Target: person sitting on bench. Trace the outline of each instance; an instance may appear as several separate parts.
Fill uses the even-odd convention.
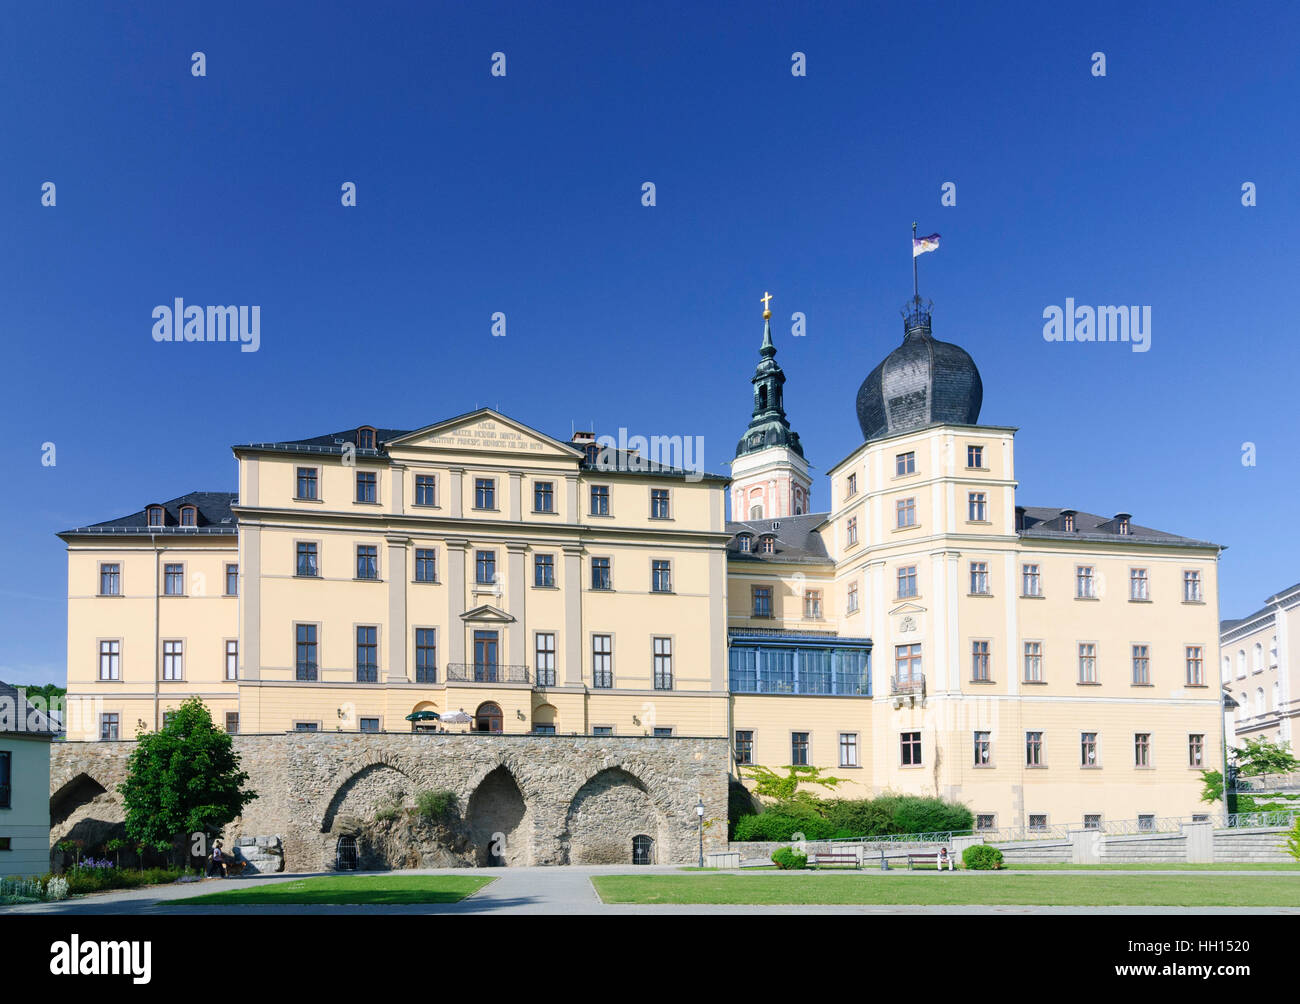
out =
[[[936,869],[941,872],[944,868],[946,863],[948,871],[954,870],[952,857],[949,853],[947,847],[941,847],[936,860]]]

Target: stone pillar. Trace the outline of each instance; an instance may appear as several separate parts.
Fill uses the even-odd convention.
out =
[[[448,663],[465,663],[465,630],[462,615],[465,611],[466,593],[465,579],[468,541],[447,539],[447,553],[448,624],[447,657]]]
[[[509,656],[506,661],[512,665],[523,665],[527,662],[526,653],[527,631],[525,561],[527,546],[524,542],[507,542],[507,610],[515,619],[509,628]],[[512,487],[512,496],[517,496],[517,482]]]
[[[388,662],[386,676],[387,682],[408,682],[407,661],[407,589],[408,569],[407,548],[409,537],[386,537],[387,549],[387,584],[389,605],[388,618]]]
[[[1101,830],[1079,830],[1070,832],[1068,836],[1071,847],[1071,862],[1075,864],[1100,864],[1101,856],[1103,837]]]
[[[465,472],[465,468],[453,467],[449,469],[450,488],[448,500],[451,518],[458,519],[463,518],[463,479]]]
[[[582,578],[582,549],[580,545],[565,545],[563,549],[564,555],[564,576],[563,581],[565,625],[564,648],[564,685],[581,687],[583,681],[582,656],[584,646],[582,618],[582,598],[584,594]],[[571,493],[576,495],[576,478]]]
[[[1214,846],[1213,825],[1211,821],[1207,820],[1202,822],[1184,823],[1181,830],[1186,840],[1186,862],[1191,863],[1212,863],[1214,859]]]

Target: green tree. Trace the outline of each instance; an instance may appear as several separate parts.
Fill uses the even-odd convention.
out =
[[[216,728],[205,705],[196,697],[183,702],[160,731],[142,734],[128,762],[128,778],[117,788],[124,798],[125,828],[131,838],[154,846],[171,844],[177,835],[204,834],[205,844],[243,811],[257,794],[244,788],[249,776],[241,769],[229,735]]]
[[[755,765],[742,768],[748,777],[756,781],[754,794],[763,798],[769,798],[781,803],[796,801],[816,801],[815,796],[810,792],[797,791],[800,784],[813,784],[834,790],[844,779],[828,776],[823,777],[819,767],[800,765],[790,765],[785,768],[788,773],[783,776],[765,766]]]
[[[1242,775],[1249,776],[1287,774],[1294,772],[1300,767],[1300,762],[1291,752],[1289,743],[1275,743],[1265,738],[1245,739],[1243,747],[1235,752],[1234,758]]]

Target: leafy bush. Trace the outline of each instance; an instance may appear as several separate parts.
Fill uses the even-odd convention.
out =
[[[117,889],[132,889],[150,885],[167,884],[174,882],[187,872],[183,869],[174,867],[147,869],[143,871],[96,867],[94,868],[72,868],[63,876],[67,893],[80,894]],[[47,876],[47,889],[56,877]]]
[[[59,876],[52,876],[46,884],[44,894],[46,901],[59,901],[66,900],[69,896],[69,884],[66,878]]]
[[[457,799],[455,793],[449,790],[439,789],[421,791],[416,797],[416,806],[418,815],[429,822],[434,822],[444,819],[455,807]]]
[[[1287,839],[1285,844],[1281,845],[1290,855],[1298,861],[1300,861],[1300,818],[1297,818],[1291,831],[1286,835]]]
[[[968,831],[974,823],[973,814],[963,805],[946,802],[940,799],[914,796],[901,796],[894,811],[894,824],[898,833],[915,833],[941,831]]]
[[[815,814],[805,815],[794,815],[774,809],[759,815],[744,816],[735,823],[735,841],[787,841],[797,839],[795,834],[802,834],[806,840],[830,839],[837,832],[831,823]]]
[[[771,806],[760,814],[741,815],[734,820],[732,839],[738,841],[783,841],[795,839],[796,832],[811,840],[850,838],[935,831],[969,831],[974,817],[965,806],[927,797],[886,793],[874,799],[821,801],[797,796]]]
[[[807,868],[807,854],[798,853],[788,847],[783,847],[773,853],[771,858],[778,868],[784,870],[795,870]]]
[[[1003,856],[1000,850],[991,846],[983,844],[976,844],[968,847],[963,851],[962,858],[964,867],[973,870],[994,870],[1003,868]]]

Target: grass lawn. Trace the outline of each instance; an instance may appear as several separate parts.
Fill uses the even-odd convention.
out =
[[[377,876],[327,876],[223,891],[185,899],[184,904],[239,905],[267,904],[305,905],[328,904],[376,904],[383,905],[456,903],[494,880],[486,877],[433,875],[423,876]]]
[[[1185,876],[1056,875],[947,873],[914,875],[819,875],[797,874],[755,875],[629,875],[592,877],[598,895],[607,903],[762,905],[1064,905],[1095,906],[1300,906],[1300,877]]]
[[[1200,871],[1293,871],[1300,875],[1300,862],[1271,863],[1250,862],[1246,863],[1203,863],[1199,864],[1179,863],[1163,864],[1137,863],[1084,865],[1046,863],[1009,864],[1004,867],[1009,871],[1020,871],[1024,870],[1043,871],[1065,870],[1132,871],[1155,870]]]

